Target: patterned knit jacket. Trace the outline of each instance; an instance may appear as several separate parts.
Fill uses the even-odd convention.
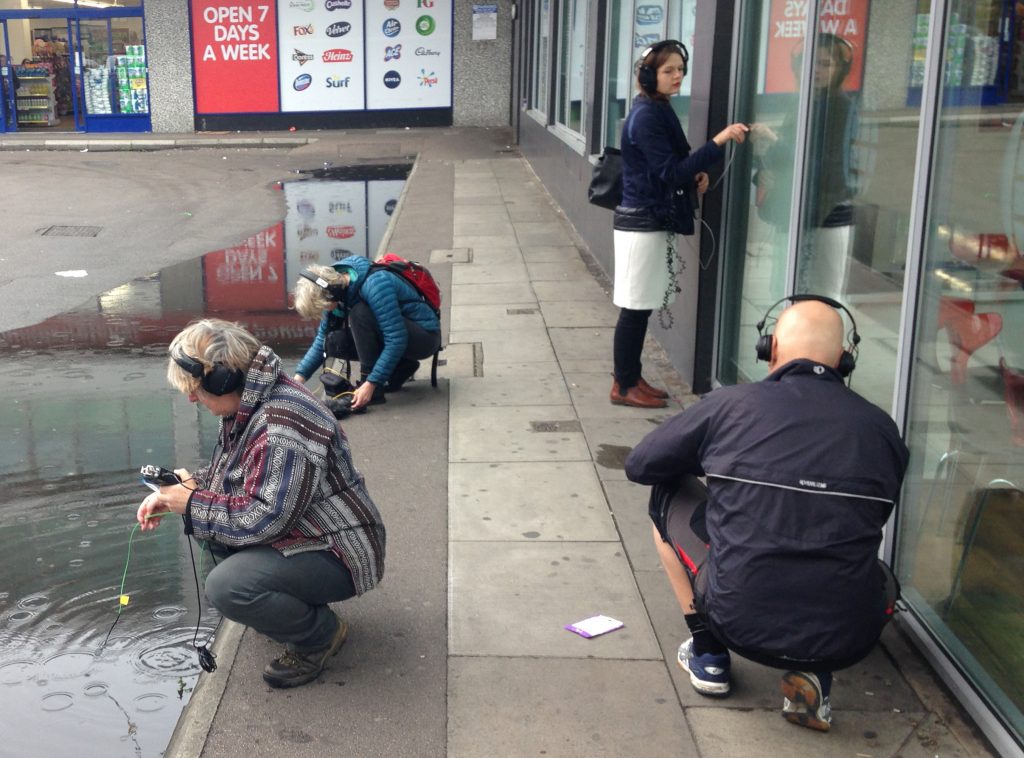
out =
[[[365,489],[363,478],[353,465],[347,438],[330,412],[303,387],[280,372],[280,358],[268,347],[260,347],[246,374],[240,408],[234,417],[221,419],[218,448],[210,465],[194,474],[200,488],[192,493],[186,512],[186,531],[190,526],[195,536],[236,549],[257,545],[270,545],[285,555],[328,549],[345,561],[360,595],[380,582],[384,569],[385,531],[379,512]]]

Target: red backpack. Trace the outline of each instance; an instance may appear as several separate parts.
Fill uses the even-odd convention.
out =
[[[405,259],[393,253],[387,253],[375,262],[371,264],[370,273],[379,270],[387,270],[400,276],[410,283],[431,308],[440,319],[441,294],[438,285],[428,270],[419,263]]]

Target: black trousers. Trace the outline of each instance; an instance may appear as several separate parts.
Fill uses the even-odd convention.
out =
[[[372,310],[365,302],[358,302],[351,310],[348,317],[348,324],[352,339],[347,346],[343,347],[337,357],[360,361],[360,377],[365,378],[371,373],[385,346],[384,336]],[[440,346],[441,338],[440,332],[431,332],[406,317],[404,320],[408,336],[408,340],[402,360],[407,361],[419,360],[433,356]]]
[[[652,310],[635,310],[622,308],[614,331],[613,346],[614,375],[621,393],[638,384],[642,371],[641,355]]]

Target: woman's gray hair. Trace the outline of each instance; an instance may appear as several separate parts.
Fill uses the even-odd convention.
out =
[[[262,345],[254,336],[238,324],[218,319],[201,319],[186,326],[171,342],[168,349],[171,356],[168,362],[167,376],[169,384],[185,394],[193,393],[201,386],[201,379],[191,375],[174,360],[175,356],[187,356],[201,363],[206,375],[218,363],[230,369],[236,369],[246,373],[253,359]]]
[[[305,319],[321,318],[324,312],[331,309],[335,301],[331,299],[326,290],[322,287],[303,277],[299,277],[295,289],[295,310]],[[314,264],[307,267],[308,272],[334,286],[347,286],[348,280],[347,276],[328,266]]]

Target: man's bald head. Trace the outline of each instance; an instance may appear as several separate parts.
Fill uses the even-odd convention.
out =
[[[769,366],[770,371],[795,359],[806,359],[837,368],[843,349],[843,325],[841,317],[836,309],[820,301],[808,300],[795,303],[782,312],[774,328],[772,354]]]

